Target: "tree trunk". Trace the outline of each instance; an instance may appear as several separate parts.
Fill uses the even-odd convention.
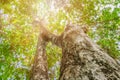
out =
[[[31,72],[30,80],[48,80],[48,71],[47,60],[45,48],[46,46],[46,41],[44,40],[43,39],[41,35],[41,33],[40,33],[38,41],[36,54],[34,58],[34,61],[33,66]]]
[[[80,28],[79,26],[73,25],[69,24],[71,25],[67,25],[64,32],[59,36],[56,36],[47,31],[44,27],[44,25],[42,25],[42,29],[41,29],[43,32],[42,38],[47,41],[51,41],[52,43],[57,45],[61,47],[62,49],[62,57],[60,71],[60,75],[59,80],[120,80],[120,67],[112,57],[111,57],[101,49],[98,45],[93,42],[92,41],[86,34],[86,29]],[[45,75],[47,74],[46,67],[45,67],[47,63],[45,62],[41,64],[40,65],[46,70],[43,70],[41,66],[40,68],[34,67],[37,68],[37,72],[40,74],[37,76],[41,76],[44,75],[40,73],[43,73],[39,71],[45,71]],[[44,59],[44,56],[40,56],[40,58]],[[36,59],[37,62],[40,62],[41,59],[39,60]],[[34,64],[38,65],[40,64],[35,62]],[[44,52],[39,51],[41,52],[40,55]],[[35,72],[32,74],[36,75]],[[39,57],[37,54],[36,57]],[[37,79],[40,80],[41,80],[41,78]],[[39,53],[38,51],[37,53]],[[44,61],[43,59],[42,61]],[[35,78],[34,80],[36,80]],[[40,25],[41,27],[41,24]],[[42,49],[42,46],[41,47]]]
[[[76,26],[72,25],[68,25],[69,28],[64,32],[61,45],[62,45],[62,58],[60,72],[60,76],[59,80],[120,80],[120,66],[117,64],[115,60],[106,53],[88,37],[83,30],[84,29],[81,29]]]
[[[34,21],[35,25],[39,25],[41,30],[40,34],[39,35],[37,46],[36,54],[34,58],[34,62],[31,70],[30,80],[49,80],[48,75],[48,70],[47,59],[46,52],[45,47],[46,49],[46,43],[49,41],[53,42],[51,43],[58,45],[56,46],[60,46],[59,42],[57,42],[58,40],[56,39],[58,39],[56,35],[55,37],[55,35],[50,33],[45,27],[45,25],[42,20],[42,22],[35,21],[35,23]]]

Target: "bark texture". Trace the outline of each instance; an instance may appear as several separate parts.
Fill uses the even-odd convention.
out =
[[[62,46],[62,58],[60,72],[60,76],[59,80],[120,80],[120,67],[112,57],[111,57],[106,53],[97,45],[93,42],[92,41],[85,33],[82,28],[79,28],[79,26],[73,25],[67,25],[67,27],[69,27],[63,34],[61,46]]]
[[[33,74],[31,80],[46,80],[48,79],[47,72],[47,68],[46,55],[42,53],[46,52],[45,51],[45,46],[42,46],[43,42],[46,41],[51,41],[52,43],[57,45],[61,47],[62,49],[62,57],[60,71],[60,75],[59,80],[120,80],[120,65],[116,63],[116,61],[106,53],[95,43],[85,34],[86,30],[82,28],[80,28],[80,26],[69,24],[71,25],[67,25],[64,32],[59,36],[56,36],[48,31],[44,28],[44,25],[42,25],[42,29],[41,30],[43,31],[42,36],[43,41],[38,41],[38,45],[40,44],[41,45],[40,48],[38,47],[37,54],[35,60],[35,62],[33,68]]]
[[[48,71],[47,60],[45,48],[46,46],[46,42],[47,41],[43,40],[41,33],[40,33],[38,41],[36,54],[34,58],[34,61],[33,66],[31,72],[30,80],[48,80]]]
[[[39,26],[40,26],[40,31],[41,29],[38,40],[36,53],[34,58],[34,62],[31,70],[30,80],[49,80],[48,73],[48,67],[47,62],[46,49],[45,51],[47,43],[49,41],[50,41],[54,44],[57,44],[55,45],[60,46],[60,42],[59,44],[58,40],[59,42],[58,38],[59,40],[58,36],[55,35],[51,33],[45,28],[45,25],[42,20],[41,22],[35,21],[34,23]]]

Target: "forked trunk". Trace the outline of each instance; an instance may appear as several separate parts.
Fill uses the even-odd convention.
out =
[[[42,38],[38,41],[38,46],[37,55],[36,55],[34,64],[33,68],[33,72],[31,80],[47,80],[48,78],[47,69],[46,54],[42,54],[45,53],[45,48],[44,41],[50,41],[58,46],[62,48],[62,57],[60,71],[60,75],[59,80],[120,80],[120,65],[117,64],[115,60],[106,53],[96,44],[89,38],[85,32],[86,32],[86,29],[80,28],[79,26],[73,25],[71,24],[66,26],[65,30],[60,36],[56,36],[48,31],[43,27],[45,26],[40,24],[41,28],[43,32],[42,34]]]

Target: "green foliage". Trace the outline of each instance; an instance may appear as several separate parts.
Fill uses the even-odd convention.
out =
[[[34,55],[36,50],[37,40],[39,31],[40,31],[38,27],[33,27],[32,22],[35,18],[36,16],[40,18],[44,17],[48,20],[48,24],[47,28],[52,32],[56,34],[61,34],[63,31],[67,21],[72,21],[73,23],[80,24],[82,26],[87,26],[89,29],[88,35],[98,44],[109,54],[113,57],[115,58],[119,58],[120,56],[120,5],[120,1],[118,0],[112,1],[114,0],[69,0],[71,1],[61,5],[65,5],[63,6],[56,7],[54,6],[59,4],[55,2],[55,4],[51,9],[50,5],[52,5],[47,1],[49,0],[0,0],[0,80],[29,80],[29,74],[33,60]],[[51,79],[51,80],[55,79],[59,77],[59,70],[61,54],[61,49],[49,43],[46,48],[48,60],[49,71],[49,75]]]

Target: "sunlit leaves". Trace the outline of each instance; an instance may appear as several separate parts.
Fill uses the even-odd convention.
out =
[[[49,70],[48,72],[51,79],[57,78],[57,80],[59,76],[60,62],[62,53],[61,55],[61,49],[56,46],[52,46],[51,42],[49,45],[48,43],[46,50],[47,50],[47,54],[48,58],[47,58]]]
[[[0,0],[0,80],[9,80],[13,79],[20,80],[25,80],[29,79],[29,72],[31,65],[33,61],[33,57],[35,53],[36,49],[37,40],[39,31],[40,31],[38,27],[34,27],[32,26],[32,22],[35,18],[36,16],[38,19],[45,18],[48,22],[48,26],[46,26],[50,31],[56,34],[60,34],[62,33],[67,22],[68,21],[70,21],[77,24],[81,24],[81,26],[79,27],[87,25],[90,29],[88,33],[90,37],[104,49],[107,53],[116,58],[120,56],[120,4],[120,0],[69,0],[68,2],[65,0],[58,0],[58,2],[53,0]],[[49,74],[51,79],[55,79],[58,78],[59,74],[59,70],[61,54],[62,51],[58,47],[54,46],[50,43],[51,44],[48,44],[46,49],[47,53],[49,70]]]
[[[28,73],[30,70],[30,66],[32,62],[33,56],[32,54],[35,54],[37,38],[37,31],[34,31],[34,30],[33,26],[32,28],[31,19],[29,15],[32,14],[29,12],[30,14],[27,14],[27,12],[24,13],[20,11],[21,9],[22,8],[17,5],[21,5],[23,7],[19,1],[12,1],[8,4],[1,4],[0,6],[2,7],[0,8],[1,14],[1,31],[3,32],[0,37],[1,38],[0,49],[0,69],[1,74],[0,76],[1,80],[9,80],[14,79],[25,80],[29,78],[30,77],[27,77],[29,73]],[[31,9],[26,8],[29,10]]]

